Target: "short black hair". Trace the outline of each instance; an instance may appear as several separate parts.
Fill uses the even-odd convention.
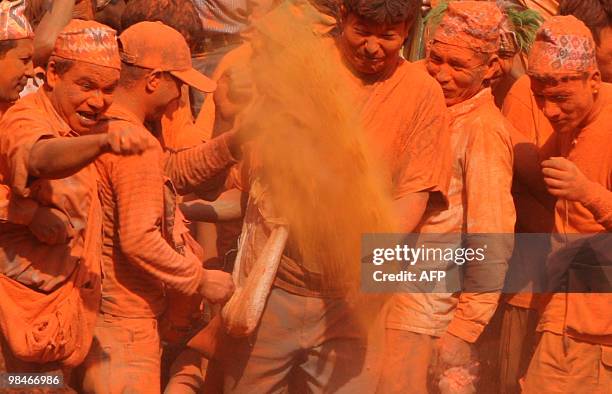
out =
[[[129,0],[121,18],[121,29],[124,30],[137,23],[147,21],[159,21],[171,27],[181,33],[190,47],[192,53],[198,52],[202,49],[204,34],[204,29],[198,13],[192,1],[190,0]]]
[[[418,0],[343,0],[344,7],[347,12],[353,13],[362,18],[380,24],[396,24],[404,22],[413,22],[420,11],[422,2]]]
[[[153,70],[150,69],[133,65],[124,63],[122,63],[121,67],[119,85],[125,87],[129,87],[134,85],[134,83],[138,81],[144,77],[148,73]]]
[[[55,56],[52,55],[49,59],[48,64],[52,61],[54,62],[54,69],[56,74],[60,76],[62,76],[66,73],[74,66],[75,62],[74,60],[66,59]]]
[[[600,34],[601,30],[611,25],[612,18],[611,17],[610,12],[612,12],[612,1],[606,0],[561,0],[559,3],[559,15],[573,15],[584,23],[591,31],[595,41],[599,46],[600,42]]]
[[[4,58],[4,57],[8,51],[17,47],[17,43],[16,40],[3,40],[1,41],[0,42],[0,59]]]

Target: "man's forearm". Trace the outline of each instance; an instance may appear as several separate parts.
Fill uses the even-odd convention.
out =
[[[181,204],[181,210],[187,219],[191,221],[195,221],[213,223],[239,219],[242,217],[241,200],[241,193],[236,189],[232,189],[222,194],[218,199],[213,202],[208,202],[200,200],[189,201]]]
[[[107,150],[107,138],[106,134],[91,135],[76,137],[61,137],[41,140],[35,143],[31,150],[28,165],[28,172],[30,176],[38,178],[58,179],[67,177],[77,172],[95,160],[99,155]]]
[[[72,18],[74,8],[75,0],[55,0],[50,3],[50,8],[43,17],[36,30],[34,42],[34,54],[33,58],[35,66],[45,66],[52,52],[57,36]]]

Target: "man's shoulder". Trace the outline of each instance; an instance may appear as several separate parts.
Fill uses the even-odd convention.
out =
[[[393,90],[396,98],[402,102],[404,110],[414,112],[418,116],[429,116],[433,115],[446,114],[446,106],[442,89],[439,83],[427,72],[424,61],[414,62],[410,62],[402,59],[402,60],[396,71],[397,75],[393,78],[397,81]]]
[[[511,137],[514,130],[514,126],[501,112],[491,99],[491,101],[482,102],[475,106],[474,110],[467,113],[464,118],[462,129],[472,136],[472,138],[483,139],[497,139],[512,148]]]
[[[10,107],[2,117],[0,121],[0,124],[4,126],[14,125],[21,122],[32,123],[51,124],[49,118],[45,112],[38,92],[26,96],[18,100],[15,104]],[[6,129],[6,127],[1,127],[2,131]]]
[[[163,150],[160,143],[145,126],[140,123],[135,122],[125,119],[119,119],[109,118],[101,123],[94,131],[97,133],[105,133],[128,130],[131,133],[136,133],[145,137],[150,140],[150,146],[144,153],[137,155],[129,155],[125,156],[108,153],[101,155],[96,161],[98,169],[104,168],[108,169],[115,166],[117,163],[121,163],[121,167],[131,164],[128,167],[144,165],[147,168],[153,170],[158,167],[153,165],[152,161],[161,161],[161,157]]]
[[[533,94],[531,90],[531,81],[528,75],[523,75],[513,84],[504,101],[503,106],[504,113],[511,111],[516,111],[518,103],[520,110],[526,109],[533,110],[537,110],[537,108],[533,108]]]

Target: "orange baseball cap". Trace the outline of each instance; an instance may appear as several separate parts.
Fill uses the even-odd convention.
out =
[[[217,86],[215,82],[199,72],[192,67],[191,55],[190,50],[183,36],[176,30],[160,22],[140,22],[126,29],[119,37],[120,53],[121,59],[124,63],[149,69],[166,71],[187,84],[203,92],[213,92]]]

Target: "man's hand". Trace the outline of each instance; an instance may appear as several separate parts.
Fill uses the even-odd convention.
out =
[[[29,226],[30,231],[34,234],[34,236],[42,242],[49,245],[66,244],[74,235],[74,230],[67,217],[63,212],[54,208],[46,207],[41,206],[37,209]]]
[[[102,149],[104,152],[108,152],[120,155],[125,155],[140,154],[152,146],[151,141],[149,137],[140,133],[129,130],[122,129],[120,130],[112,130],[105,134],[102,140]]]
[[[542,171],[548,192],[555,197],[565,199],[569,201],[573,201],[584,202],[588,196],[588,189],[591,182],[586,177],[578,168],[574,163],[567,159],[559,157],[555,157],[542,162]]]
[[[449,333],[444,333],[437,342],[437,361],[435,364],[439,371],[444,371],[450,368],[464,366],[471,364],[476,358],[476,353],[474,345]]]
[[[225,272],[220,270],[204,270],[204,273],[200,287],[200,294],[210,302],[213,304],[225,304],[230,299],[234,292],[235,288],[231,274]]]

